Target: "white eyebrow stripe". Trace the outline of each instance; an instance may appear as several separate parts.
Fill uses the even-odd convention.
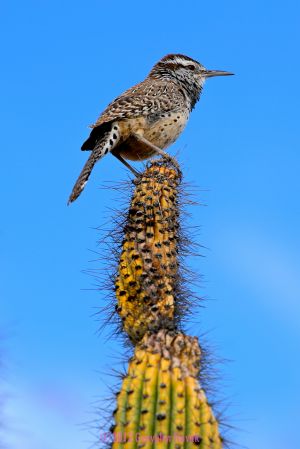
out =
[[[171,63],[178,63],[182,65],[187,66],[192,64],[195,65],[195,62],[191,60],[184,59],[179,57],[175,57],[170,59],[169,59],[162,61],[162,62],[166,64]]]

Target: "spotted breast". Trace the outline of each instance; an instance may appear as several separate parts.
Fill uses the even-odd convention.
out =
[[[118,123],[121,131],[120,132],[122,136],[128,136],[120,146],[114,152],[119,154],[126,159],[134,161],[140,160],[144,160],[154,155],[156,152],[142,142],[138,142],[133,135],[140,135],[159,148],[164,149],[168,147],[175,142],[183,130],[189,118],[189,112],[187,109],[179,112],[171,112],[163,114],[158,118],[152,118],[151,116],[147,118],[142,117],[138,119],[128,120]]]

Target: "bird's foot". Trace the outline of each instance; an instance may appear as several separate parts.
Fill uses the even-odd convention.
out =
[[[159,154],[163,156],[161,157],[173,165],[176,169],[180,177],[182,177],[182,174],[179,163],[178,162],[175,158],[164,152]]]

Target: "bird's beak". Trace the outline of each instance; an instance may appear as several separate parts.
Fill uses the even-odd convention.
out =
[[[202,77],[204,74],[205,78],[206,78],[218,76],[227,76],[234,75],[234,73],[229,72],[225,71],[215,70],[206,70],[202,73]]]

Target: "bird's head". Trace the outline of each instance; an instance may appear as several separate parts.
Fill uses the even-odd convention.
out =
[[[149,78],[160,79],[169,79],[176,82],[181,85],[191,102],[191,107],[192,109],[198,100],[203,86],[206,79],[212,77],[233,75],[233,73],[219,70],[208,70],[201,64],[195,60],[187,56],[180,54],[168,54],[156,63],[149,74]]]

